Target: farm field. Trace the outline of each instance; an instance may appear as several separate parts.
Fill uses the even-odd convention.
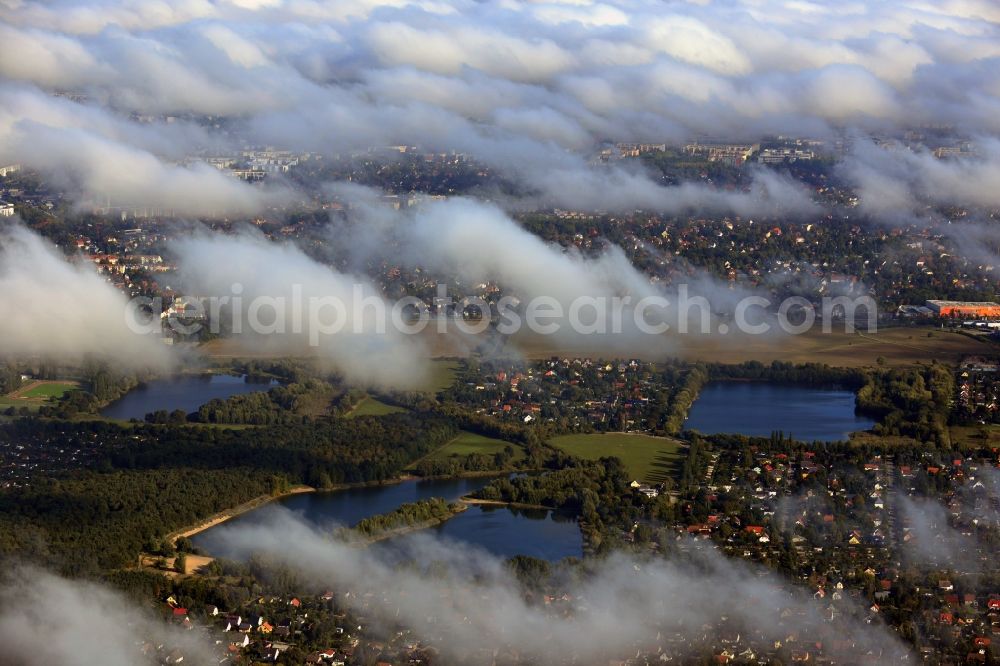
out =
[[[559,436],[549,440],[549,444],[581,458],[595,460],[602,457],[615,456],[622,460],[633,479],[654,483],[659,482],[678,473],[678,467],[683,455],[681,448],[683,444],[676,440],[639,434],[619,433],[606,433],[604,434],[576,434]]]

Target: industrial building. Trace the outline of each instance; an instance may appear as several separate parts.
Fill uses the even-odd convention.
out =
[[[962,301],[928,300],[925,305],[935,314],[940,317],[962,317],[985,318],[1000,318],[1000,304],[993,302],[968,302]]]

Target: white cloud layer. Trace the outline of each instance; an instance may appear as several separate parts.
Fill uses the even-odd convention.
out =
[[[209,139],[190,126],[184,141],[175,142],[180,130],[160,124],[144,130],[123,119],[126,114],[208,114],[237,124],[251,140],[322,153],[401,143],[464,151],[539,188],[554,206],[585,190],[616,204],[674,209],[691,194],[660,187],[641,175],[593,171],[586,161],[602,141],[680,141],[696,136],[755,139],[766,133],[827,135],[846,128],[862,131],[900,129],[924,124],[949,125],[966,134],[993,136],[1000,132],[1000,9],[990,0],[786,3],[775,0],[733,0],[705,3],[638,0],[561,2],[404,0],[322,3],[307,0],[194,0],[165,4],[132,0],[40,2],[26,0],[0,4],[0,76],[23,95],[61,90],[85,94],[92,104],[77,108],[76,135],[52,109],[66,111],[62,102],[35,100],[42,118],[15,104],[0,124],[0,156],[71,175],[89,195],[173,202],[182,214],[244,213],[284,202],[283,194],[246,187],[199,168],[170,162],[187,148],[203,147]],[[59,162],[43,159],[35,146],[44,146]],[[583,183],[561,196],[570,179]],[[108,138],[109,126],[125,136]]]

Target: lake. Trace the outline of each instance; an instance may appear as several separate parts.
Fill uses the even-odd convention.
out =
[[[553,561],[568,557],[582,557],[582,537],[575,515],[543,509],[526,509],[492,505],[470,505],[466,511],[439,525],[421,532],[435,535],[445,539],[474,545],[502,558],[524,555]],[[411,533],[383,543],[391,548],[397,546],[405,548],[407,540],[414,538],[417,533]]]
[[[218,535],[231,529],[270,522],[281,509],[291,511],[320,532],[331,533],[335,525],[352,525],[367,517],[392,511],[403,503],[439,496],[450,501],[480,489],[493,479],[485,477],[438,480],[409,480],[389,485],[361,487],[329,492],[305,493],[286,497],[197,534],[191,538],[193,543],[211,553],[226,556],[220,549]],[[472,505],[464,512],[440,525],[420,532],[472,545],[504,558],[520,554],[551,560],[582,556],[582,537],[575,517],[547,510],[526,510],[497,506]],[[399,548],[404,550],[416,533],[410,533],[379,543],[378,548]]]
[[[101,415],[109,418],[127,420],[134,418],[141,419],[147,414],[159,410],[173,411],[179,409],[187,413],[195,411],[202,405],[216,398],[224,399],[234,395],[267,390],[277,382],[247,382],[244,377],[218,374],[210,375],[192,375],[153,380],[133,390],[101,410]]]
[[[850,432],[870,429],[876,421],[855,413],[855,393],[844,389],[806,387],[764,382],[711,382],[704,388],[692,407],[684,427],[705,434],[730,433],[766,437],[779,430],[786,435],[802,441],[831,441],[846,440]]]

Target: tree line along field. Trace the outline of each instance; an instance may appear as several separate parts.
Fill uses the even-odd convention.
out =
[[[632,479],[654,483],[661,482],[676,475],[684,455],[682,450],[685,445],[677,440],[640,434],[622,433],[605,433],[601,434],[573,434],[554,437],[549,440],[549,444],[562,450],[571,455],[588,460],[596,460],[602,457],[614,456],[621,459]]]

